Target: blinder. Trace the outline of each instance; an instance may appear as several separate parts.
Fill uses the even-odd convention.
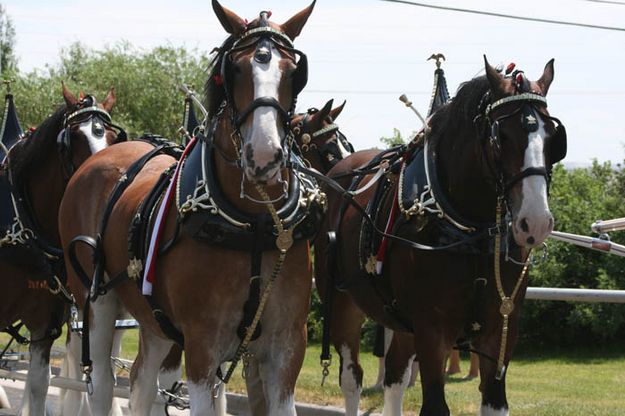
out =
[[[554,117],[549,118],[556,123],[555,133],[551,136],[549,148],[550,159],[550,163],[554,164],[564,159],[567,153],[567,136],[565,127],[560,121],[560,120]]]

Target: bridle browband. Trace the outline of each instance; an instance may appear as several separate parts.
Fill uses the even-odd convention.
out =
[[[547,107],[547,101],[545,97],[539,94],[526,92],[521,94],[505,97],[498,100],[493,103],[487,105],[484,114],[487,117],[489,117],[490,113],[498,107],[505,104],[512,102],[518,101],[533,102],[538,102],[542,103]]]

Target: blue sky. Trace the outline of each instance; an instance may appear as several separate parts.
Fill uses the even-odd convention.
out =
[[[625,32],[570,27],[435,10],[374,0],[318,0],[314,12],[295,45],[309,56],[309,84],[298,100],[299,110],[323,105],[327,99],[347,100],[346,108],[338,120],[342,130],[358,149],[377,146],[381,136],[389,136],[396,127],[406,136],[421,126],[417,118],[398,101],[400,93],[406,93],[420,111],[425,112],[430,98],[434,64],[425,60],[434,52],[443,52],[448,59],[444,66],[452,94],[460,83],[478,74],[482,68],[482,55],[486,54],[492,64],[515,62],[532,79],[538,79],[547,60],[555,58],[556,75],[548,96],[550,112],[566,125],[569,138],[569,153],[565,161],[570,164],[588,164],[592,158],[622,162],[625,158],[625,78],[621,74],[625,66]],[[207,52],[220,44],[226,34],[213,15],[209,0],[150,1],[146,0],[121,1],[115,0],[99,3],[70,0],[3,0],[2,3],[13,20],[17,34],[17,52],[22,72],[56,63],[60,49],[78,40],[96,50],[123,40],[143,48],[166,44],[181,45]],[[614,4],[583,0],[525,1],[447,0],[441,1],[427,0],[431,4],[625,28],[625,0]],[[282,22],[307,5],[308,1],[264,0],[223,0],[222,4],[250,20],[262,9],[272,10],[274,21]]]

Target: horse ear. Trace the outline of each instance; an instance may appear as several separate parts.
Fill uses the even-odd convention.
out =
[[[62,93],[67,107],[71,107],[77,104],[79,100],[71,93],[63,81],[62,82]]]
[[[323,119],[330,114],[332,107],[333,103],[333,99],[330,99],[324,106],[317,114]]]
[[[496,90],[499,91],[503,90],[503,85],[504,79],[502,75],[493,67],[489,63],[487,59],[486,55],[484,55],[484,59],[485,69],[486,75],[489,82],[492,90]]]
[[[294,40],[300,34],[303,27],[307,21],[315,6],[316,0],[312,0],[314,1],[306,8],[299,12],[288,20],[280,26],[283,32],[292,40]]]
[[[114,87],[111,87],[106,97],[102,103],[103,108],[108,112],[112,112],[111,111],[114,106],[116,102],[116,96]]]
[[[546,95],[553,80],[554,76],[554,59],[552,58],[546,65],[543,73],[539,80],[537,80],[537,83],[540,87],[544,95]]]
[[[215,13],[218,19],[225,30],[229,33],[235,36],[239,36],[244,30],[246,26],[246,21],[240,17],[232,11],[224,7],[216,0],[212,0],[212,6]]]
[[[346,99],[341,105],[331,110],[330,114],[333,120],[337,120],[336,119],[340,114],[344,108],[344,107],[346,103]]]

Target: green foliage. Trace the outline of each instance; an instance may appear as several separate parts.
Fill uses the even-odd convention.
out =
[[[313,290],[312,294],[311,305],[310,311],[308,315],[307,327],[308,333],[308,342],[322,342],[323,319],[322,321],[323,313],[323,305],[319,296],[317,290]]]
[[[590,224],[597,220],[625,217],[625,173],[620,164],[614,169],[610,163],[600,164],[596,162],[589,169],[565,170],[562,165],[555,166],[549,204],[555,218],[555,230],[584,235],[590,235]],[[586,343],[595,345],[621,339],[625,334],[625,304],[551,302],[543,301],[526,301],[522,318],[521,336],[523,341],[534,344],[545,344],[565,346]],[[625,259],[572,245],[548,240],[548,259],[533,269],[530,276],[530,286],[606,289],[625,289]],[[625,244],[625,232],[613,232],[610,237],[616,242]]]
[[[177,129],[181,126],[184,96],[177,88],[182,83],[192,84],[200,91],[206,78],[204,71],[208,64],[208,58],[194,51],[190,52],[182,48],[166,47],[157,47],[151,50],[138,50],[126,42],[100,51],[89,50],[77,43],[62,52],[61,63],[56,67],[49,67],[42,71],[35,71],[17,77],[14,93],[20,120],[27,126],[36,126],[62,102],[61,80],[76,94],[81,90],[103,100],[111,86],[115,88],[117,103],[113,111],[114,122],[124,127],[132,139],[146,132],[160,134],[171,139],[178,139]]]
[[[15,32],[11,19],[6,13],[4,7],[0,3],[0,73],[2,77],[8,76],[12,75],[16,68],[17,61],[14,54]]]
[[[393,128],[393,135],[390,137],[384,137],[380,138],[380,142],[387,146],[389,148],[399,145],[405,144],[405,140],[402,136],[400,131],[396,128]]]

